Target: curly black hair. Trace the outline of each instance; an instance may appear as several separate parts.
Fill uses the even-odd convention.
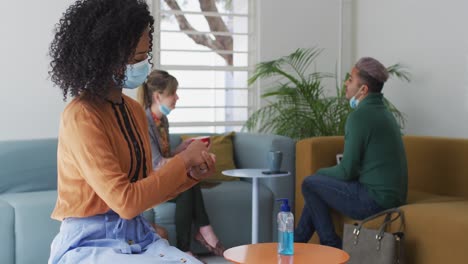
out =
[[[150,40],[150,52],[152,45],[152,37],[154,20],[149,11],[148,6],[144,0],[78,0],[66,10],[55,29],[55,35],[50,47],[49,54],[52,59],[50,64],[51,68],[49,72],[52,81],[62,90],[64,102],[69,94],[74,97],[84,94],[94,97],[104,98],[115,85],[122,87],[125,77],[125,70],[128,59],[132,57],[140,38],[145,30],[149,28]]]

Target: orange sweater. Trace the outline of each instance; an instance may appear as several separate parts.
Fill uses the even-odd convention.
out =
[[[176,156],[168,163],[157,171],[152,170],[151,150],[146,116],[141,106],[128,96],[123,95],[124,104],[115,104],[102,100],[92,100],[81,98],[75,98],[66,108],[62,114],[59,133],[58,155],[58,198],[51,217],[60,221],[67,217],[85,217],[104,213],[111,209],[125,219],[130,219],[152,207],[168,200],[197,183],[196,181],[187,176],[184,162],[181,157]]]

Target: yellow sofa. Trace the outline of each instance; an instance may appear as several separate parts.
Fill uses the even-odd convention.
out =
[[[407,263],[413,264],[468,263],[468,139],[458,139],[420,136],[403,136],[408,164],[408,195],[407,204],[401,207],[405,215],[406,256]],[[295,202],[296,225],[300,217],[304,204],[301,187],[304,178],[315,173],[319,168],[332,166],[336,164],[336,154],[343,153],[344,143],[344,137],[316,137],[298,141],[296,145],[296,187]],[[353,223],[357,221],[332,212],[336,230],[341,236],[344,223]],[[374,228],[380,224],[382,220],[371,222],[370,226]],[[319,238],[315,235],[310,242],[317,243]],[[394,225],[390,228],[394,231],[400,226]]]

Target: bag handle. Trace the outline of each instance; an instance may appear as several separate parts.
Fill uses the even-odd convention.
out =
[[[385,231],[386,226],[390,223],[393,222],[399,218],[403,215],[402,211],[398,208],[392,208],[380,212],[378,213],[368,217],[361,221],[354,230],[353,232],[356,236],[360,234],[360,230],[365,223],[375,219],[381,216],[386,215],[385,219],[382,225],[380,226],[379,231]],[[391,219],[391,217],[393,213],[397,213],[397,215],[395,218]]]
[[[354,242],[352,242],[356,245],[358,243],[358,239],[360,231],[362,227],[365,223],[384,215],[385,215],[385,218],[383,222],[379,228],[378,232],[376,236],[377,245],[376,249],[380,251],[381,241],[381,240],[388,225],[400,218],[402,225],[401,224],[400,229],[402,228],[404,221],[404,216],[402,211],[398,208],[392,208],[380,212],[366,218],[359,223],[353,231],[354,237]],[[392,217],[393,213],[397,213],[397,216],[393,218]]]
[[[361,224],[363,224],[367,222],[377,218],[383,215],[390,215],[390,217],[393,213],[397,213],[398,215],[396,218],[400,217],[402,214],[402,213],[401,209],[397,208],[393,208],[385,210],[373,215],[368,217],[361,221]]]
[[[396,217],[392,218],[391,217],[393,213],[387,213],[387,214],[384,221],[380,227],[379,228],[378,233],[376,237],[376,239],[381,240],[386,229],[389,224],[395,221],[400,218],[400,219],[403,224],[404,220],[404,216],[400,209]],[[402,228],[402,225],[400,225],[400,232]]]

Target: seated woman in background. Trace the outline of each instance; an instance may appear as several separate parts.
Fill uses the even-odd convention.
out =
[[[58,178],[57,203],[51,217],[62,222],[59,232],[52,242],[49,263],[180,263],[201,263],[197,259],[169,245],[167,241],[160,238],[142,214],[146,210],[166,201],[196,184],[201,180],[212,175],[215,170],[214,161],[203,143],[195,141],[157,171],[152,170],[150,142],[145,114],[138,102],[123,94],[122,88],[136,88],[144,81],[149,71],[149,53],[154,21],[144,0],[81,0],[73,4],[66,10],[56,26],[56,32],[50,48],[51,62],[51,79],[60,88],[63,98],[74,97],[61,114],[57,156]]]
[[[138,99],[145,109],[149,125],[149,131],[151,143],[153,167],[156,169],[164,165],[176,155],[187,148],[191,144],[192,140],[188,139],[181,143],[175,150],[171,151],[169,139],[169,125],[167,116],[175,107],[176,103],[179,98],[177,94],[178,83],[175,77],[165,71],[157,70],[153,70],[148,77],[139,90]],[[196,184],[191,188],[180,194],[175,198],[176,208],[175,222],[177,237],[177,247],[181,250],[190,253],[191,229],[193,221],[198,230],[194,238],[216,255],[223,256],[224,248],[217,237],[209,221],[205,208],[200,185]]]

